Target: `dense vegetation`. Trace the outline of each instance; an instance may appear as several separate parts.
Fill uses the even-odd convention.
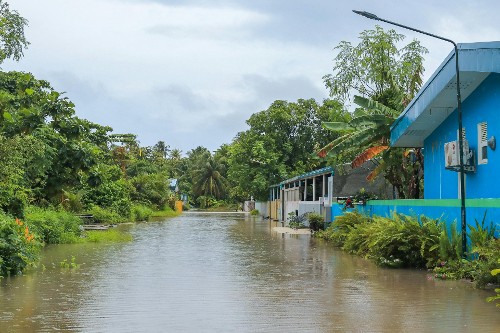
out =
[[[394,214],[391,218],[375,216],[371,218],[357,212],[347,212],[343,215],[338,217],[334,221],[326,230],[315,233],[316,236],[328,240],[334,245],[348,252],[362,256],[372,260],[379,265],[389,267],[402,267],[425,268],[433,269],[435,278],[446,279],[468,279],[474,281],[477,287],[484,287],[487,283],[500,284],[500,276],[493,276],[490,272],[497,267],[500,254],[500,243],[493,238],[492,226],[486,227],[483,221],[470,226],[471,253],[465,254],[470,260],[464,259],[464,255],[461,251],[461,236],[456,230],[455,223],[447,229],[443,221],[420,217]]]
[[[97,124],[76,116],[76,106],[48,82],[23,72],[0,72],[0,276],[17,274],[36,261],[42,244],[69,243],[81,241],[81,221],[75,214],[91,214],[96,222],[111,223],[146,220],[151,216],[170,216],[176,200],[188,197],[186,207],[238,209],[240,201],[251,199],[266,200],[269,186],[291,177],[328,165],[350,163],[355,168],[370,158],[377,158],[379,167],[368,177],[384,176],[401,198],[420,198],[423,192],[423,156],[421,151],[389,148],[390,125],[422,85],[423,55],[428,51],[415,40],[398,49],[405,36],[377,27],[361,33],[359,45],[344,41],[338,45],[332,73],[323,78],[332,98],[321,102],[305,98],[293,102],[277,100],[266,109],[255,113],[246,121],[249,128],[237,134],[231,143],[223,145],[213,153],[201,145],[185,153],[159,140],[154,146],[141,146],[135,134],[116,134],[109,126]],[[470,236],[474,261],[463,260],[459,248],[460,237],[454,228],[447,230],[440,221],[395,215],[392,219],[377,217],[373,219],[349,212],[335,220],[331,227],[315,234],[352,253],[362,255],[384,266],[435,267],[436,278],[470,278],[480,285],[499,280],[499,245],[485,229],[477,225]],[[18,61],[29,44],[23,32],[28,22],[4,2],[0,0],[0,63],[9,58]],[[310,226],[315,230],[322,229],[322,216],[310,215]],[[102,241],[102,234],[87,233],[89,241]],[[123,240],[123,235],[111,233],[113,240]],[[349,112],[352,95],[357,109]],[[301,221],[290,221],[300,227]]]

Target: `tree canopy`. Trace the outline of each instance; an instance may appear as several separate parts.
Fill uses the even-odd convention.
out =
[[[336,47],[339,51],[334,64],[334,73],[324,76],[325,84],[330,90],[330,94],[344,101],[350,98],[352,94],[360,94],[355,96],[354,103],[359,106],[350,122],[325,122],[324,127],[342,135],[324,146],[318,153],[319,157],[336,156],[352,156],[351,167],[358,167],[368,160],[381,155],[379,166],[367,178],[372,179],[380,173],[394,186],[400,198],[418,198],[422,193],[423,156],[420,149],[413,150],[413,158],[409,159],[410,153],[403,149],[389,148],[390,127],[419,89],[422,83],[423,65],[423,56],[427,51],[416,39],[398,50],[397,44],[405,38],[393,30],[385,31],[378,26],[373,30],[361,32],[359,45],[354,46],[349,42],[343,41]]]
[[[268,195],[268,187],[279,182],[285,178],[297,175],[318,167],[324,166],[325,162],[317,158],[313,153],[338,135],[322,128],[322,122],[337,120],[349,121],[350,115],[339,102],[332,100],[325,100],[321,105],[312,99],[306,100],[300,99],[296,102],[276,101],[266,110],[254,114],[246,121],[250,128],[246,131],[238,133],[230,147],[228,176],[232,182],[232,196],[240,198],[249,198],[253,196],[257,199],[265,200]]]

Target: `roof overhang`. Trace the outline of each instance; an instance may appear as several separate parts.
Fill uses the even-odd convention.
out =
[[[272,188],[276,187],[280,187],[286,184],[288,184],[296,182],[300,180],[312,178],[317,177],[323,175],[333,175],[335,170],[331,167],[324,167],[326,168],[319,169],[303,174],[297,176],[283,181],[278,184],[269,186]]]
[[[391,127],[391,146],[398,147],[423,147],[424,141],[457,107],[455,54],[454,49],[447,57],[398,118]],[[500,73],[500,42],[482,42],[476,43],[458,44],[460,76],[460,93],[463,102],[479,86],[490,73]]]

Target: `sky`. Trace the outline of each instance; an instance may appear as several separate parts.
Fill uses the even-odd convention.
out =
[[[291,101],[313,98],[320,102],[329,96],[321,77],[332,72],[335,48],[341,40],[357,44],[360,31],[374,28],[377,22],[354,14],[353,9],[371,12],[383,18],[449,38],[459,43],[500,40],[500,2],[496,0],[423,0],[419,1],[313,0],[77,0],[6,0],[11,7],[30,22],[25,32],[30,44],[20,62],[6,61],[0,67],[5,71],[12,70],[30,72],[38,78],[49,81],[55,90],[62,92],[76,104],[76,115],[102,125],[112,126],[114,133],[135,133],[142,146],[152,146],[160,140],[184,153],[201,145],[212,151],[233,140],[237,133],[248,128],[245,122],[252,114],[267,109],[275,99]],[[429,78],[452,49],[452,44],[378,22],[385,29],[393,28],[407,36],[406,43],[417,37],[429,51],[425,61],[425,79]]]

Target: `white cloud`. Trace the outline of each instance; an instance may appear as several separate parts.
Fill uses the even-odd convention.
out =
[[[313,4],[295,0],[270,2],[234,0],[200,1],[89,0],[85,1],[50,0],[8,0],[10,6],[31,22],[26,32],[31,44],[20,63],[5,63],[3,68],[34,72],[37,77],[51,82],[57,90],[65,92],[75,102],[78,116],[115,128],[117,132],[136,133],[143,144],[151,145],[160,139],[185,151],[200,145],[206,145],[212,150],[232,139],[237,132],[246,128],[245,121],[252,114],[268,107],[276,99],[323,98],[328,95],[321,78],[332,70],[333,48],[341,40],[355,41],[360,31],[374,27],[375,23],[351,13],[352,8],[380,12],[390,7],[387,19],[400,18],[403,23],[455,38],[459,41],[472,41],[487,35],[494,39],[498,32],[494,7],[500,7],[495,3],[475,7],[462,0],[461,6],[448,6],[425,0],[419,3],[403,0],[389,6],[387,1],[367,3],[362,0],[344,2],[318,1]],[[409,37],[419,38],[430,50],[426,63],[429,76],[451,49],[446,43],[401,31]]]

